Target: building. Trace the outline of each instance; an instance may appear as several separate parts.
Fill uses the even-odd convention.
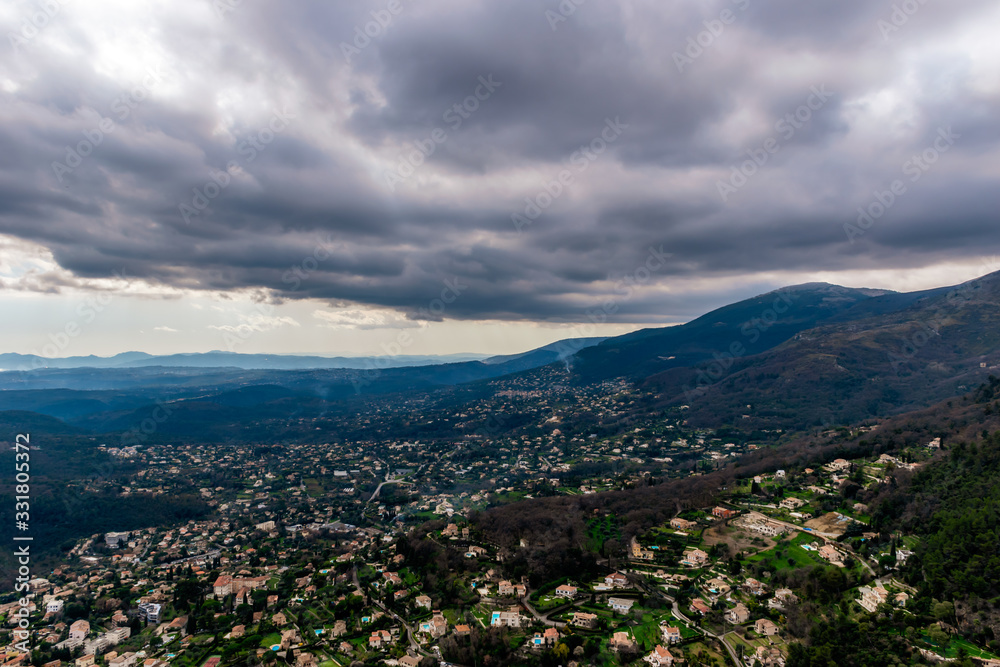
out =
[[[566,584],[564,584],[557,587],[554,594],[558,597],[568,598],[571,599],[576,597],[578,591],[577,587]]]
[[[837,459],[828,465],[829,470],[838,471],[846,470],[850,468],[850,462],[846,460],[841,458],[842,459]]]
[[[842,561],[840,553],[831,545],[824,545],[818,549],[818,555],[836,565],[842,565]]]
[[[768,601],[768,606],[773,609],[784,609],[786,604],[795,604],[799,601],[797,596],[789,589],[778,589],[772,599]]]
[[[626,588],[628,585],[628,578],[623,574],[616,572],[606,576],[604,581],[606,586],[609,586],[613,588]]]
[[[91,654],[87,654],[80,657],[75,660],[75,667],[92,667],[95,663],[95,655]]]
[[[672,667],[674,662],[674,658],[668,649],[658,644],[651,653],[644,658],[644,661],[649,662],[652,667]]]
[[[560,637],[559,631],[554,628],[545,629],[544,633],[535,633],[531,641],[531,646],[534,648],[543,649],[552,647],[556,644]]]
[[[756,596],[762,595],[765,591],[765,587],[760,581],[753,578],[748,578],[743,585],[743,589],[749,594]]]
[[[775,647],[758,646],[755,655],[756,661],[765,667],[784,667],[785,663],[785,658],[779,649]]]
[[[232,594],[232,577],[225,575],[220,575],[213,584],[213,593],[216,598],[220,599]]]
[[[130,637],[131,631],[128,626],[122,626],[108,632],[100,634],[99,636],[92,640],[85,642],[83,649],[84,653],[91,653],[97,655],[104,653],[110,648]]]
[[[692,599],[690,606],[691,610],[701,615],[705,615],[711,611],[711,609],[704,601],[699,598]]]
[[[664,642],[668,644],[674,644],[679,643],[682,639],[680,628],[676,626],[662,627],[662,634]]]
[[[415,605],[419,608],[431,609],[432,605],[432,601],[430,597],[426,595],[420,595],[415,598]]]
[[[161,605],[157,603],[150,603],[139,603],[137,606],[141,617],[144,618],[147,623],[154,624],[160,623]]]
[[[235,594],[239,598],[247,599],[251,591],[267,587],[269,577],[264,576],[248,578],[244,577],[233,577],[226,575],[220,575],[213,584],[213,593],[216,599],[222,599],[229,595]]]
[[[867,586],[859,588],[860,597],[858,602],[864,609],[870,613],[875,613],[879,605],[887,603],[889,594],[887,590],[879,585],[874,586]]]
[[[63,609],[64,604],[62,600],[58,599],[50,599],[46,604],[46,613],[56,614],[60,613]]]
[[[651,561],[656,557],[652,550],[644,548],[638,541],[637,537],[633,537],[630,544],[632,559]]]
[[[428,634],[433,638],[437,638],[443,636],[447,631],[447,622],[440,611],[434,611],[432,618],[421,622],[419,625],[419,631]]]
[[[90,631],[90,623],[82,619],[74,622],[70,627],[69,638],[72,639],[85,640]]]
[[[712,511],[713,516],[723,520],[729,519],[737,515],[737,512],[733,510],[719,506],[716,506]]]
[[[635,600],[623,598],[611,597],[608,600],[608,606],[612,608],[617,613],[628,613],[635,604]]]
[[[791,510],[795,510],[807,503],[803,500],[795,497],[789,497],[782,500],[779,504],[780,508]]]
[[[176,632],[182,637],[186,636],[187,632],[187,624],[188,616],[178,616],[169,623],[167,630],[172,633]]]
[[[730,592],[731,586],[725,581],[720,578],[714,578],[704,583],[704,589],[710,594],[714,596],[724,595]]]
[[[123,543],[127,543],[129,536],[129,532],[110,532],[105,534],[105,540],[108,547],[115,548],[120,547]]]
[[[624,631],[614,632],[611,640],[609,642],[609,646],[612,650],[633,649],[636,645],[634,641],[628,633]]]
[[[784,526],[776,522],[770,521],[762,521],[749,524],[749,528],[754,531],[768,537],[775,537],[783,534],[787,530]]]
[[[519,612],[515,610],[503,612],[493,611],[491,619],[491,626],[498,627],[508,627],[519,628],[521,624],[521,617]]]
[[[738,603],[735,607],[726,611],[725,613],[725,617],[728,622],[734,625],[739,625],[748,621],[750,617],[749,609],[743,603]]]
[[[700,549],[696,548],[685,552],[681,561],[681,564],[691,567],[699,567],[707,563],[709,557],[707,553]]]
[[[608,642],[608,646],[614,651],[619,651],[622,649],[629,649],[635,647],[635,643],[627,632],[617,632],[611,635],[611,641]]]
[[[138,657],[136,653],[130,652],[126,652],[108,661],[108,667],[132,667],[136,664]]]
[[[599,617],[595,614],[576,611],[574,613],[570,624],[579,627],[593,629],[597,627]]]
[[[376,631],[373,631],[368,641],[369,647],[375,649],[380,649],[390,644],[392,640],[391,634],[386,630],[380,630]]]
[[[684,532],[688,532],[698,527],[696,522],[686,520],[679,517],[670,520],[670,526],[676,530]]]
[[[763,636],[773,636],[779,633],[779,627],[769,619],[759,619],[755,622],[754,629],[757,634]]]

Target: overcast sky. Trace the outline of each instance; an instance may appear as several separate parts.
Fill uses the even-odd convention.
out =
[[[398,347],[406,353],[518,351],[566,336],[608,334],[689,320],[717,306],[788,284],[816,281],[904,290],[951,284],[1000,268],[1000,39],[1000,5],[993,0],[700,0],[694,3],[665,0],[352,0],[265,2],[261,0],[41,0],[0,3],[0,244],[0,306],[4,315],[3,351],[111,354],[132,348],[155,353],[225,349],[250,352],[377,353]]]

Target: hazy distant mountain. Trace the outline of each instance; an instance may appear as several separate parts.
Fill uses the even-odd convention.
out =
[[[187,423],[210,423],[213,418],[240,419],[240,410],[254,409],[256,418],[262,415],[260,406],[272,406],[276,416],[309,407],[322,411],[322,403],[370,395],[428,390],[517,373],[556,362],[602,339],[567,339],[521,354],[478,360],[443,363],[447,357],[432,357],[436,363],[421,365],[393,365],[394,357],[351,359],[352,367],[240,368],[235,363],[263,363],[264,355],[233,355],[225,353],[202,355],[172,355],[172,361],[231,363],[221,366],[162,365],[163,356],[130,360],[126,365],[98,367],[88,366],[0,372],[0,410],[34,411],[98,430],[118,428],[157,400],[183,402],[179,410],[191,409],[197,412]],[[315,357],[277,356],[278,361],[310,363]],[[470,355],[451,355],[460,358]]]
[[[452,363],[484,359],[490,355],[482,354],[420,355],[404,355],[372,357],[330,357],[299,355],[286,355],[248,354],[220,351],[205,353],[191,353],[167,355],[152,355],[141,352],[124,352],[111,357],[83,356],[49,359],[40,356],[11,353],[0,354],[0,370],[30,370],[40,368],[74,369],[79,368],[136,368],[153,366],[195,368],[285,369],[343,368],[358,369],[368,368],[375,362],[385,367],[401,367]]]

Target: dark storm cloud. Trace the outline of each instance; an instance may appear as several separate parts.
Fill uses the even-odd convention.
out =
[[[466,286],[445,317],[580,320],[585,309],[614,295],[654,251],[671,254],[641,291],[618,304],[619,321],[667,321],[699,313],[698,293],[680,294],[670,286],[742,276],[733,297],[758,288],[753,273],[917,267],[995,252],[1000,95],[982,80],[981,65],[953,37],[987,14],[993,2],[923,3],[899,25],[892,24],[893,3],[729,0],[691,5],[645,1],[579,4],[514,0],[503,3],[399,0],[400,12],[387,14],[388,2],[244,4],[220,17],[200,3],[179,3],[176,11],[158,17],[141,52],[102,53],[110,38],[70,8],[49,28],[64,40],[57,49],[43,33],[0,71],[0,231],[48,246],[61,266],[81,277],[101,277],[123,268],[132,276],[177,287],[218,290],[264,288],[285,299],[314,298],[395,308],[416,318],[451,280]],[[961,136],[875,224],[851,244],[843,229],[945,126]],[[388,188],[386,176],[407,159],[415,172]],[[519,232],[510,218],[534,204],[540,213]],[[90,152],[72,167],[70,154],[97,135]],[[142,63],[117,73],[108,70],[115,57]],[[600,139],[609,121],[625,128],[611,140]],[[413,160],[415,142],[434,147],[433,154]],[[552,193],[562,172],[573,181]]]

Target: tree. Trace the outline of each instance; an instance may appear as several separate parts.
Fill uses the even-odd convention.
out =
[[[951,622],[954,617],[955,611],[954,604],[948,601],[932,604],[931,611],[932,616],[940,621]]]

